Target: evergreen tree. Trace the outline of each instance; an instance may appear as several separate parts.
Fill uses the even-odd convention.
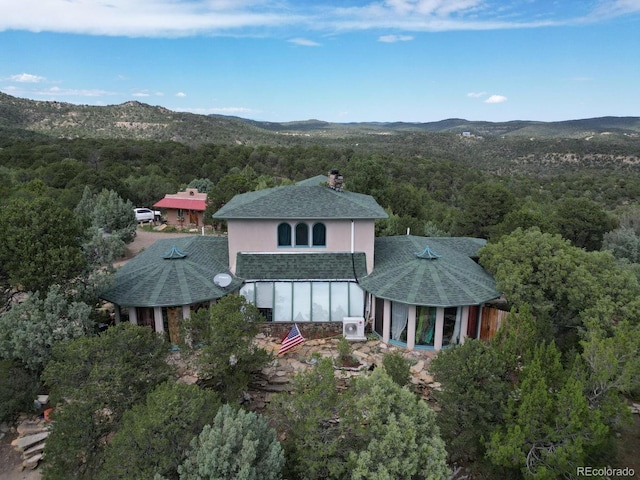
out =
[[[59,286],[52,285],[44,297],[38,292],[29,294],[23,302],[14,306],[7,312],[0,314],[0,357],[19,361],[23,365],[32,372],[40,373],[49,360],[54,346],[59,342],[84,336],[93,333],[95,327],[90,317],[91,309],[86,303],[72,301],[61,292]]]
[[[104,449],[107,441],[120,427],[124,412],[145,398],[148,393],[168,378],[170,369],[165,360],[167,348],[163,339],[149,329],[124,323],[108,329],[97,337],[82,337],[54,345],[52,357],[41,376],[51,390],[51,400],[55,407],[51,433],[47,440],[45,451],[47,460],[44,470],[44,478],[48,480],[84,479],[91,480],[96,478],[104,460]]]
[[[202,345],[198,358],[201,374],[221,396],[226,402],[235,402],[239,400],[239,395],[248,388],[252,373],[263,367],[269,360],[270,356],[266,351],[255,346],[254,337],[258,333],[259,323],[263,321],[263,317],[255,306],[249,303],[241,295],[228,295],[223,297],[214,305],[208,309],[203,309],[196,313],[184,326],[184,338],[189,338],[194,346]]]
[[[293,394],[279,396],[270,408],[269,416],[284,437],[287,460],[287,477],[303,479],[396,479],[444,479],[449,477],[444,444],[439,433],[434,412],[420,399],[407,389],[399,386],[381,369],[377,369],[369,376],[356,378],[345,393],[338,393],[331,359],[321,359],[313,370],[298,375],[295,380]]]
[[[492,433],[487,455],[495,464],[519,470],[526,478],[551,480],[576,471],[576,467],[584,465],[590,449],[597,449],[607,436],[609,430],[603,422],[599,411],[592,411],[583,392],[584,386],[580,380],[571,376],[563,368],[560,361],[560,353],[553,343],[536,347],[532,361],[523,367],[522,378],[515,395],[510,398],[505,413],[505,425],[497,427]]]
[[[178,479],[178,467],[185,457],[192,439],[201,432],[204,426],[213,422],[220,407],[220,402],[215,392],[202,389],[194,385],[188,385],[167,381],[148,394],[144,402],[135,405],[124,413],[122,425],[106,450],[105,462],[97,479],[104,480],[119,478],[126,478],[132,480],[148,480],[157,474],[173,479]]]
[[[9,201],[0,211],[0,278],[6,278],[11,287],[24,291],[45,291],[53,284],[63,285],[67,282],[74,279],[83,272],[86,264],[80,246],[79,240],[82,235],[82,226],[73,213],[49,198],[40,196],[32,199],[15,198]]]
[[[137,225],[133,204],[129,201],[123,200],[115,191],[103,189],[96,195],[92,194],[90,187],[85,187],[82,198],[76,208],[76,212],[84,218],[93,227],[99,230],[104,234],[112,235],[117,237],[125,243],[130,243],[135,238]]]
[[[510,372],[499,350],[480,340],[467,339],[464,344],[443,351],[430,363],[430,371],[434,376],[435,380],[441,384],[441,388],[432,392],[440,410],[437,416],[438,423],[442,436],[445,441],[451,461],[476,461],[483,458],[485,450],[484,437],[503,421],[503,408],[511,391],[509,379]]]
[[[278,480],[282,478],[282,469],[284,462],[284,455],[282,447],[278,441],[275,432],[268,424],[266,419],[254,413],[235,409],[227,404],[220,409],[211,425],[206,425],[198,436],[191,443],[191,449],[186,459],[178,468],[181,480]]]
[[[285,439],[284,445],[286,456],[286,477],[313,480],[335,478],[343,468],[343,460],[340,456],[340,434],[337,421],[338,413],[341,410],[332,360],[325,358],[318,360],[314,368],[297,375],[293,381],[293,394],[280,394],[272,402],[269,408],[268,416]]]
[[[445,446],[436,423],[435,412],[422,400],[405,388],[401,388],[381,369],[377,369],[369,376],[356,378],[355,383],[345,395],[344,415],[341,413],[342,446],[340,450],[348,452],[346,462],[346,477],[352,480],[379,479],[416,479],[443,480],[451,477],[446,462]]]

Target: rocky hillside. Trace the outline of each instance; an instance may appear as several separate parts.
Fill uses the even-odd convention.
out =
[[[389,135],[405,133],[451,133],[474,136],[520,136],[536,138],[565,138],[586,139],[604,135],[640,138],[640,117],[607,117],[559,122],[514,121],[508,122],[482,122],[459,119],[449,119],[436,122],[418,123],[394,122],[332,123],[314,120],[280,123],[255,121],[234,117],[215,115],[201,115],[171,111],[165,108],[132,101],[118,105],[100,106],[78,105],[53,101],[38,101],[23,99],[0,93],[0,126],[12,129],[21,129],[58,137],[131,138],[135,139],[168,140],[191,143],[227,141],[231,139],[251,143],[279,143],[273,138],[279,136],[354,137],[366,135]]]
[[[183,113],[134,101],[108,106],[93,106],[23,99],[0,93],[0,139],[6,145],[11,139],[41,137],[51,139],[104,139],[172,141],[194,146],[206,143],[254,146],[319,146],[352,151],[359,154],[380,154],[419,159],[423,158],[458,161],[497,173],[516,172],[543,175],[577,168],[638,170],[640,166],[640,117],[607,117],[559,122],[514,121],[501,123],[468,121],[463,119],[451,119],[427,123],[331,123],[315,120],[280,123],[262,122],[227,116]]]

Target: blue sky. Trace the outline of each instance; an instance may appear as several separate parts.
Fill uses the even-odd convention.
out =
[[[491,121],[526,120],[554,121],[603,116],[640,116],[640,0],[118,0],[0,0],[0,91],[19,97],[95,105],[119,104],[132,99],[178,111],[221,114],[276,122],[317,119],[333,122],[383,121],[429,122],[455,117]]]

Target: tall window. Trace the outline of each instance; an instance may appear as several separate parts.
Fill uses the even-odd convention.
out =
[[[391,309],[391,338],[394,340],[405,343],[407,342],[407,334],[408,312],[408,306],[409,305],[397,302],[392,302]]]
[[[292,242],[292,231],[291,226],[287,223],[282,223],[278,225],[278,246],[291,246]]]
[[[437,309],[436,307],[420,306],[416,306],[416,321],[415,344],[419,345],[434,346],[434,337]]]
[[[442,346],[459,343],[460,331],[460,317],[458,314],[458,308],[454,307],[444,308],[444,314],[443,335]]]
[[[326,246],[326,228],[324,224],[320,223],[315,223],[312,228],[312,246]]]
[[[295,228],[295,246],[309,246],[309,230],[307,224],[303,223],[298,223]]]

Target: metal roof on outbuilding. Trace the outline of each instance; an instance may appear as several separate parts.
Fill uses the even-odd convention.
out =
[[[156,208],[165,208],[178,209],[200,211],[206,211],[206,201],[202,199],[179,198],[175,197],[166,197],[152,205]]]

